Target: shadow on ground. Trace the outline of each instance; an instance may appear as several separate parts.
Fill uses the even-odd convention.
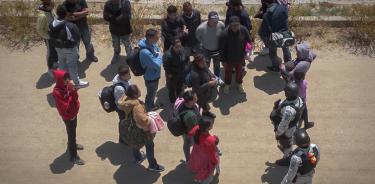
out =
[[[92,63],[90,60],[86,59],[81,62],[78,62],[78,74],[81,79],[84,78],[86,78],[86,73],[85,73],[88,68],[89,68]]]
[[[46,95],[47,101],[49,105],[51,108],[55,108],[56,106],[55,101],[53,97],[52,93],[50,93]]]
[[[56,82],[54,80],[48,73],[47,71],[46,73],[42,74],[39,79],[36,83],[36,89],[42,89],[47,88],[51,86]]]
[[[181,163],[182,164],[177,165],[175,169],[170,171],[164,176],[162,178],[163,183],[166,184],[189,184],[193,183],[194,178],[194,174],[189,170],[185,164]]]
[[[107,66],[104,70],[102,70],[100,74],[107,82],[112,81],[115,76],[116,76],[118,68],[121,65],[127,65],[125,61],[125,56],[120,56],[120,62],[114,63],[115,64],[110,64],[110,61]]]
[[[162,118],[166,121],[169,120],[171,112],[172,112],[173,108],[169,101],[169,93],[167,87],[164,87],[158,90],[156,95],[156,99],[155,103],[161,105],[162,105],[161,110],[159,113]]]
[[[107,141],[101,145],[96,149],[97,156],[103,160],[108,159],[111,164],[116,166],[120,165],[120,168],[115,172],[113,177],[116,181],[116,183],[121,184],[136,183],[149,184],[156,182],[159,177],[160,177],[160,173],[148,171],[144,166],[134,163],[134,161],[131,148],[128,147],[123,144],[115,143],[111,141]],[[144,161],[147,162],[147,160]]]
[[[284,80],[280,78],[280,74],[278,73],[270,72],[268,73],[264,73],[263,75],[259,76],[254,76],[253,80],[254,84],[254,87],[263,91],[269,95],[276,94],[284,90],[285,82]]]
[[[259,55],[255,57],[253,61],[248,63],[247,68],[250,69],[256,69],[258,71],[266,71],[267,69],[266,67],[270,65],[270,61],[268,56],[259,56]]]
[[[54,160],[53,163],[50,164],[50,169],[53,174],[62,174],[66,172],[66,171],[72,169],[74,165],[69,159],[69,152],[67,151],[61,155]]]
[[[230,113],[230,108],[233,107],[239,103],[242,103],[247,101],[247,99],[246,94],[241,94],[232,86],[230,91],[229,94],[222,94],[224,93],[220,90],[219,94],[219,98],[214,101],[213,101],[212,105],[217,108],[219,108],[222,115],[229,115]]]
[[[283,178],[287,172],[288,168],[286,167],[277,166],[276,164],[272,163],[271,163],[267,161],[265,164],[267,167],[264,172],[264,173],[261,177],[261,179],[262,183],[275,184],[280,184]]]

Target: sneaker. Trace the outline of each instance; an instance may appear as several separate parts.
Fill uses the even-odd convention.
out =
[[[260,56],[264,56],[269,54],[269,48],[266,47],[265,46],[259,54]]]
[[[80,80],[78,85],[75,85],[75,87],[80,89],[81,88],[85,88],[89,86],[89,82]]]
[[[228,94],[229,92],[229,87],[231,86],[227,85],[224,85],[223,92],[224,94]]]
[[[267,69],[273,72],[280,72],[280,69],[278,67],[268,66],[267,65]]]
[[[84,149],[83,145],[79,144],[76,144],[77,151],[78,150],[84,150]]]
[[[304,129],[306,130],[310,128],[314,127],[314,122],[307,122],[306,124],[305,122]]]
[[[79,156],[75,156],[77,157],[71,159],[71,161],[75,164],[80,165],[84,165],[85,163],[84,159],[83,161]]]
[[[241,94],[244,94],[245,92],[245,91],[242,84],[238,84],[238,89]]]
[[[141,159],[140,160],[136,160],[136,164],[141,164],[146,158],[146,154],[143,152],[141,152]]]
[[[225,84],[223,80],[220,78],[218,78],[217,83],[218,86],[223,86]]]
[[[281,158],[283,159],[276,160],[275,164],[279,166],[289,166],[290,162],[287,158]]]
[[[156,167],[148,167],[148,168],[150,171],[161,172],[165,170],[164,166],[162,166],[158,164]]]
[[[115,64],[115,63],[119,62],[120,58],[120,56],[119,55],[115,55],[112,57],[111,64]]]
[[[92,56],[94,57],[90,58],[92,62],[98,62],[98,58],[96,56]]]
[[[216,115],[213,113],[209,111],[205,112],[202,113],[203,116],[207,116],[212,118],[216,118]]]

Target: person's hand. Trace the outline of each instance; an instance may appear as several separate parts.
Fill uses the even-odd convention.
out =
[[[216,140],[215,143],[217,145],[218,145],[220,141],[218,136],[215,135]]]
[[[210,87],[211,86],[215,86],[217,83],[216,79],[212,80],[209,82]]]

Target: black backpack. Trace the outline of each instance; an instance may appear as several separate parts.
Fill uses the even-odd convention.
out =
[[[167,122],[167,126],[169,130],[172,134],[173,135],[177,137],[187,133],[187,129],[184,123],[181,118],[181,116],[185,114],[188,111],[184,111],[180,109],[183,107],[179,107],[177,110],[173,110],[171,117]],[[184,104],[180,105],[183,106],[183,105]]]
[[[104,87],[99,94],[99,99],[102,106],[104,110],[108,113],[115,111],[117,107],[116,108],[116,104],[114,94],[114,90],[116,86],[121,86],[126,90],[124,85],[120,82],[119,83],[113,84],[114,85]]]
[[[69,40],[68,41],[67,35],[66,26],[65,22],[55,27],[53,27],[53,23],[51,22],[49,26],[49,31],[48,31],[52,45],[57,48],[73,48],[76,44],[76,42]]]
[[[150,50],[147,48],[141,48],[137,47],[133,49],[131,54],[130,55],[126,57],[126,62],[131,70],[135,76],[142,76],[145,72],[145,68],[142,67],[140,59],[140,52],[142,49],[146,49]],[[151,50],[150,51],[151,53]]]

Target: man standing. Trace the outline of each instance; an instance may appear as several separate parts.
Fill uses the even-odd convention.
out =
[[[47,58],[48,74],[52,77],[53,77],[52,70],[57,68],[58,57],[55,48],[51,42],[49,38],[50,38],[48,32],[50,23],[54,20],[54,15],[52,11],[54,7],[55,3],[51,1],[53,0],[41,0],[42,4],[38,7],[39,12],[36,25],[36,29],[39,35],[43,38],[47,48]]]
[[[221,61],[220,54],[219,39],[225,28],[225,26],[223,22],[219,21],[219,16],[217,12],[213,11],[211,11],[208,15],[208,21],[203,22],[197,29],[195,34],[197,39],[201,44],[201,49],[206,58],[207,64],[209,69],[210,65],[211,59],[213,60],[214,69],[214,73],[217,78],[219,79],[219,84],[221,85],[223,83],[221,79],[220,62]]]
[[[293,139],[293,135],[297,128],[299,121],[300,123],[302,113],[305,106],[303,100],[299,96],[299,90],[297,84],[293,82],[289,82],[286,86],[284,90],[286,98],[287,99],[283,101],[279,100],[275,102],[273,111],[271,114],[271,119],[274,125],[275,129],[275,133],[276,139],[279,144],[279,148],[283,153],[284,155],[282,159],[276,161],[276,165],[284,166],[289,164],[288,159],[292,151]]]
[[[183,5],[183,12],[181,16],[188,31],[188,34],[183,42],[183,45],[188,52],[186,53],[190,56],[194,54],[199,48],[199,42],[196,37],[195,33],[198,27],[201,23],[201,15],[199,11],[195,9],[193,9],[192,4],[189,2],[185,2]]]
[[[269,43],[270,37],[272,33],[284,31],[288,31],[288,10],[287,6],[278,4],[273,1],[275,0],[264,0],[264,2],[267,6],[267,10],[262,17],[263,21],[259,30],[259,35],[265,44],[268,49],[269,47],[269,53],[272,64],[272,66],[266,67],[270,70],[274,72],[278,72],[280,71],[279,67],[280,63],[278,62],[277,53],[277,47],[276,47]],[[291,60],[291,54],[288,46],[282,47],[284,58],[284,62],[287,62]]]
[[[84,165],[85,163],[79,156],[77,153],[77,150],[83,150],[83,146],[76,143],[76,138],[77,116],[80,107],[80,103],[78,99],[78,95],[77,91],[78,89],[73,86],[68,73],[62,70],[55,70],[54,73],[56,84],[54,88],[52,93],[55,101],[56,107],[65,124],[68,138],[68,148],[70,155],[70,160],[75,164],[80,165]]]
[[[250,32],[252,28],[251,19],[250,21],[249,15],[245,7],[243,6],[242,1],[243,0],[230,0],[228,4],[227,3],[228,7],[226,15],[225,24],[227,26],[228,26],[230,22],[230,18],[233,16],[237,16],[240,20],[240,24],[242,25]]]
[[[183,19],[180,18],[177,13],[177,7],[173,5],[170,5],[167,9],[167,17],[163,20],[161,24],[161,28],[162,36],[164,40],[164,47],[163,52],[166,52],[170,47],[174,38],[179,37],[177,38],[183,39],[188,34],[188,30],[187,30],[185,25],[184,24]]]
[[[120,58],[121,48],[121,43],[124,44],[127,57],[132,51],[130,34],[132,33],[131,20],[131,5],[129,0],[108,0],[104,7],[103,16],[105,20],[109,22],[109,28],[112,38],[112,42],[114,50],[114,55],[111,61],[111,64],[118,62]]]
[[[230,18],[229,25],[224,32],[221,39],[221,50],[225,71],[225,85],[223,90],[224,94],[229,94],[229,87],[232,81],[232,75],[233,67],[236,71],[236,81],[238,85],[238,89],[240,93],[245,93],[242,85],[243,79],[242,69],[242,65],[244,61],[246,53],[244,48],[247,43],[251,41],[250,36],[248,30],[244,26],[240,25],[240,21],[238,17],[234,16]]]
[[[156,105],[154,102],[158,88],[159,81],[160,77],[162,58],[160,51],[157,45],[159,39],[159,35],[156,29],[149,29],[146,31],[146,35],[144,39],[140,40],[138,44],[141,50],[139,54],[142,67],[145,69],[144,77],[147,93],[145,99],[145,103],[147,112],[155,110],[159,108],[159,105]]]
[[[98,62],[98,58],[95,56],[94,52],[94,48],[91,41],[91,31],[87,23],[87,17],[89,13],[89,10],[87,5],[86,0],[64,0],[63,5],[67,11],[67,15],[66,20],[67,20],[75,24],[76,24],[79,29],[80,33],[80,38],[83,42],[86,49],[86,59],[87,59],[94,62]],[[79,44],[80,40],[78,42],[78,47],[79,49]]]
[[[287,173],[280,184],[292,184],[290,183],[299,184],[312,184],[312,180],[315,173],[315,169],[320,159],[320,152],[318,148],[315,144],[310,144],[310,138],[305,129],[300,129],[295,132],[294,137],[295,142],[298,147],[294,150],[292,155],[289,168]]]
[[[163,58],[163,65],[166,75],[166,82],[169,93],[169,95],[170,103],[174,104],[174,101],[175,103],[177,97],[180,96],[183,90],[183,86],[186,72],[187,72],[188,63],[189,61],[189,57],[186,53],[182,46],[181,40],[177,38],[175,38],[175,39],[172,43],[172,45],[164,55]]]
[[[78,48],[78,41],[80,37],[79,31],[76,25],[70,22],[65,21],[66,15],[66,11],[63,5],[59,5],[57,8],[56,13],[58,17],[49,25],[49,33],[50,39],[52,43],[55,47],[58,55],[59,65],[59,69],[64,70],[69,72],[71,78],[74,82],[76,88],[83,88],[88,87],[89,83],[85,81],[80,80],[78,74],[78,68],[77,66],[79,57]]]

